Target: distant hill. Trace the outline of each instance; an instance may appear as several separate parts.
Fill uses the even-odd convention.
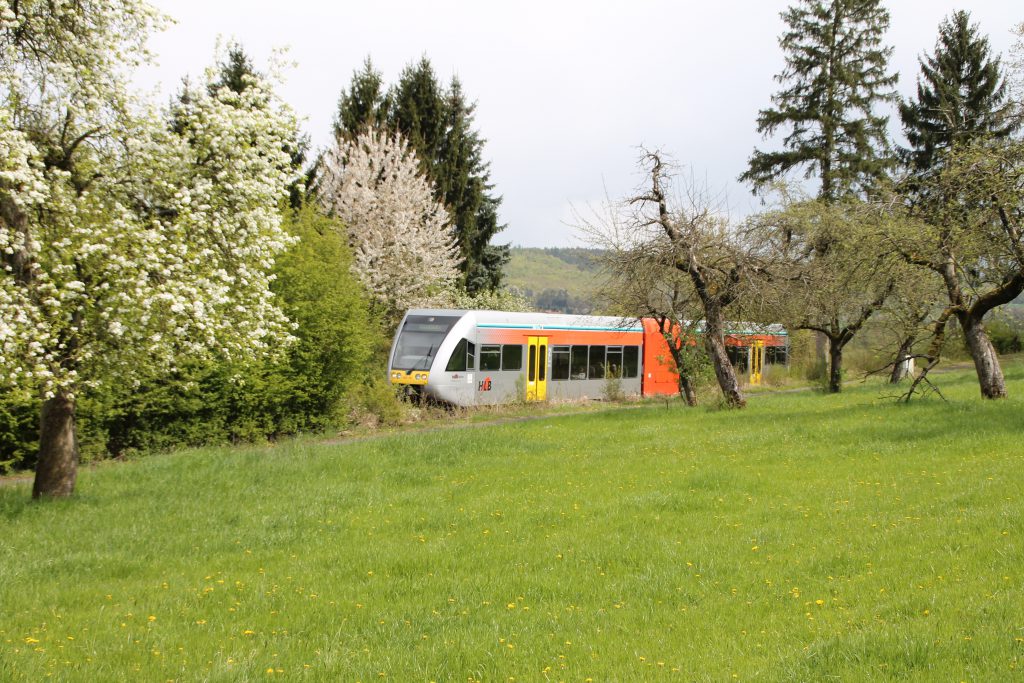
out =
[[[595,261],[601,250],[581,248],[531,248],[513,247],[510,251],[511,260],[505,269],[505,283],[510,287],[514,287],[532,301],[537,310],[581,314],[593,313],[597,305],[596,291],[598,279],[598,268]]]

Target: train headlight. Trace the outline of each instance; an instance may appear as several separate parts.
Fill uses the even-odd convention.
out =
[[[427,375],[423,374],[416,374],[415,378],[418,380],[425,380],[427,377]]]

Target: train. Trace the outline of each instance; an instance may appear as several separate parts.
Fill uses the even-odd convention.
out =
[[[665,335],[657,319],[480,310],[415,309],[407,311],[397,329],[389,354],[388,375],[391,384],[411,395],[457,406],[490,405],[514,401],[554,401],[604,397],[611,377],[618,383],[617,391],[628,396],[678,395],[678,380]],[[732,325],[725,338],[731,361],[756,384],[765,364],[788,362],[788,333],[780,325]]]

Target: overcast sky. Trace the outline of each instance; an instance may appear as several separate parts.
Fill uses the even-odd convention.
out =
[[[497,192],[504,197],[499,219],[509,226],[496,240],[522,246],[565,246],[579,244],[570,208],[599,204],[606,194],[619,198],[637,186],[636,162],[640,145],[664,150],[727,198],[731,213],[740,217],[758,208],[747,187],[735,182],[755,145],[766,146],[754,128],[758,110],[768,106],[784,61],[776,39],[784,27],[779,14],[789,3],[785,0],[581,2],[493,2],[400,0],[378,3],[316,0],[150,0],[178,22],[150,42],[160,64],[141,73],[138,84],[173,93],[184,74],[198,75],[212,60],[217,37],[238,39],[260,67],[274,47],[287,47],[296,65],[280,93],[303,118],[314,147],[327,145],[339,93],[368,54],[390,85],[404,66],[426,54],[443,82],[457,74],[468,96],[477,101],[476,128],[487,141],[485,152]],[[910,94],[918,71],[917,56],[933,49],[940,21],[954,9],[967,8],[997,52],[1006,53],[1014,40],[1009,28],[1024,20],[1024,6],[1012,0],[979,0],[959,4],[943,0],[887,0],[892,19],[887,41],[896,49],[891,64],[900,74],[899,92]]]

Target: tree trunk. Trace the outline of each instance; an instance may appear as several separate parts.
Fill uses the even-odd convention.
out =
[[[728,404],[733,407],[744,407],[746,402],[740,390],[738,381],[726,351],[724,340],[724,324],[705,307],[707,313],[706,326],[704,337],[706,348],[711,359],[720,388]]]
[[[842,364],[843,344],[830,339],[829,350],[829,376],[828,393],[839,393],[842,388]]]
[[[62,392],[44,401],[41,411],[40,442],[33,493],[33,498],[48,497],[64,497],[73,494],[77,476],[78,446],[75,425],[75,399]]]
[[[693,407],[697,406],[697,397],[693,384],[687,375],[680,373],[679,376],[679,383],[680,395],[685,401],[687,405]]]
[[[974,362],[982,396],[989,399],[1006,398],[1007,394],[1004,378],[997,355],[980,318],[970,313],[959,313],[957,317],[963,331],[966,343]]]
[[[892,384],[898,384],[908,375],[911,370],[913,361],[909,359],[910,354],[915,338],[913,337],[907,337],[900,344],[892,370],[889,381]]]

